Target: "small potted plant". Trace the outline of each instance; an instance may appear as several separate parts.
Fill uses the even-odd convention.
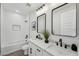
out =
[[[43,34],[45,38],[45,43],[48,43],[50,41],[48,39],[50,35],[48,31],[44,31]]]

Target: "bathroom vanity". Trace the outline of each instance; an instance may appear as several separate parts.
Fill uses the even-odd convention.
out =
[[[78,54],[78,52],[75,52],[69,49],[66,49],[62,47],[57,46],[56,44],[51,42],[47,43],[44,42],[44,40],[34,39],[29,39],[30,52],[29,53],[30,56],[77,56]]]
[[[39,41],[39,40],[31,40],[31,39],[29,40],[30,52],[29,52],[30,56],[49,56],[53,54],[48,53],[47,51],[44,50],[45,49],[45,47],[41,45],[41,42],[44,44],[42,41]],[[36,43],[36,41],[39,41],[39,42]],[[48,44],[46,45],[46,48]],[[40,44],[38,45],[38,44]],[[40,46],[39,45],[40,45]]]

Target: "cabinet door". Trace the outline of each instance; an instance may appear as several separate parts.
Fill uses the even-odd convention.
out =
[[[43,52],[41,48],[37,47],[36,50],[36,56],[42,56],[43,55],[42,52]]]
[[[43,56],[53,56],[51,55],[45,51],[43,51]]]
[[[35,50],[32,48],[30,48],[30,56],[35,56]]]
[[[36,47],[31,43],[29,43],[30,49],[29,55],[31,56],[35,56],[35,51]]]

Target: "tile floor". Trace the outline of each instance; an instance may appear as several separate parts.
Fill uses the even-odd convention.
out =
[[[4,56],[25,56],[24,53],[24,51],[23,50],[20,50],[16,51],[6,55]]]

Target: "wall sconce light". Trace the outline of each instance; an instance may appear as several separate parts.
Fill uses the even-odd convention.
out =
[[[49,9],[48,8],[44,3],[41,7],[36,10],[36,14],[39,15],[44,14],[42,13],[47,13],[45,12]]]

